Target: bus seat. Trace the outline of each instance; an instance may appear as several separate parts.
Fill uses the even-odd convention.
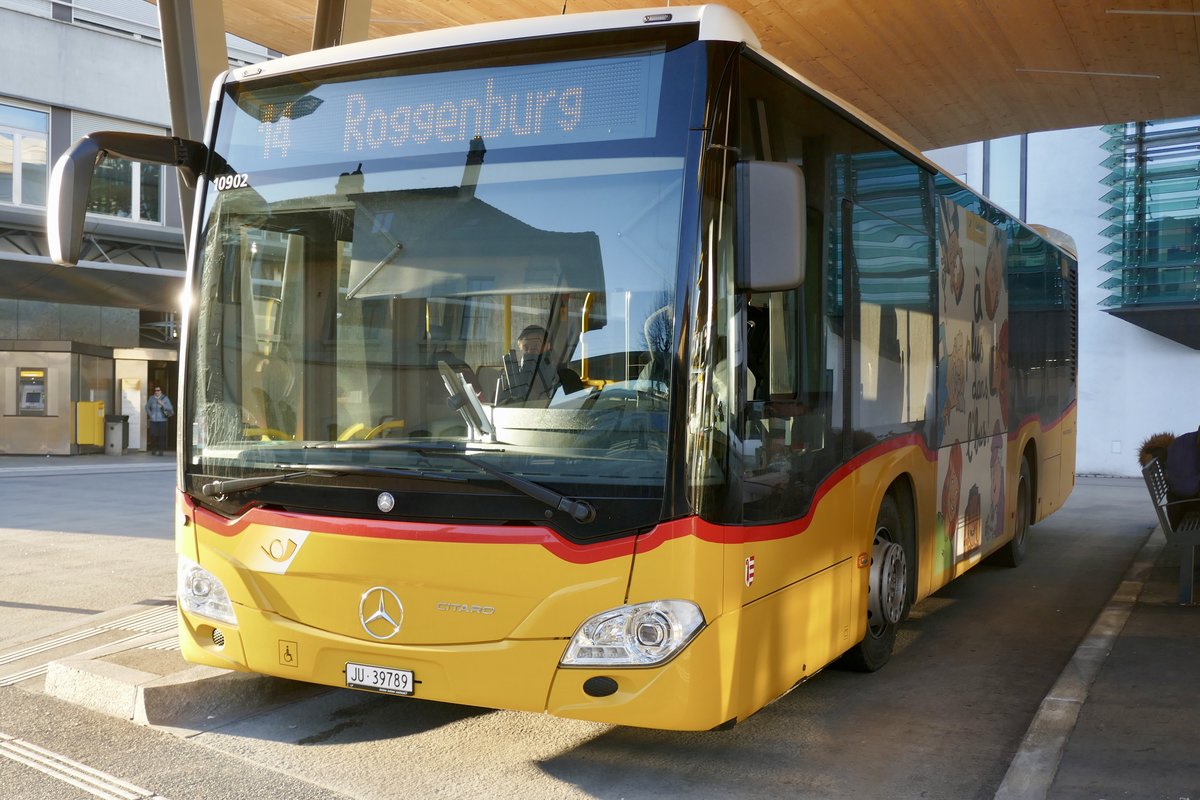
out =
[[[494,404],[496,397],[499,382],[503,374],[502,368],[498,366],[483,365],[476,370],[476,377],[479,383],[479,387],[486,401]]]
[[[405,421],[402,419],[397,419],[393,417],[384,417],[379,424],[366,433],[363,438],[368,439],[387,437],[389,431],[400,429],[405,427]]]
[[[364,423],[358,422],[348,427],[337,437],[339,441],[348,441],[354,439],[363,438],[362,433],[365,427]]]

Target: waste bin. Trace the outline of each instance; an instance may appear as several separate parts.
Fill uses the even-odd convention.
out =
[[[123,455],[128,446],[128,415],[105,415],[105,454],[110,455]]]

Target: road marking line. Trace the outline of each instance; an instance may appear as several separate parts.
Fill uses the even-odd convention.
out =
[[[1157,528],[1150,533],[1106,607],[1101,611],[1054,685],[1041,703],[1002,782],[993,800],[1045,800],[1056,776],[1065,749],[1092,684],[1125,625],[1166,541]]]
[[[23,672],[13,673],[0,679],[0,687],[15,685],[31,678],[46,674],[48,670],[48,664],[44,664],[27,669]]]
[[[175,605],[167,605],[131,615],[112,622],[74,632],[34,645],[10,652],[0,657],[0,666],[90,638],[105,632],[124,630],[136,631],[142,634],[151,633],[164,633],[173,630],[177,626]]]
[[[18,763],[25,765],[105,800],[167,800],[154,791],[145,789],[21,739],[0,733],[0,755]]]
[[[29,668],[23,671],[0,677],[0,686],[10,686],[35,676],[39,672],[44,672],[48,670],[49,663],[43,663],[41,665]],[[106,643],[104,647],[111,647],[144,638],[148,633],[134,632],[133,635],[125,637]],[[112,630],[122,630],[117,627]]]
[[[109,642],[106,646],[119,645],[151,634],[173,632],[177,625],[176,608],[173,603],[137,612],[111,622],[88,628],[10,652],[0,657],[0,666],[8,664],[97,636],[106,632],[129,631],[135,634]],[[18,672],[0,676],[0,687],[11,686],[47,673],[49,664],[43,663]],[[159,649],[179,649],[176,641],[165,646],[152,645]]]
[[[165,651],[172,650],[179,651],[181,648],[178,637],[172,637],[160,641],[148,644],[142,646],[142,649],[153,650],[160,650]]]
[[[77,632],[12,652],[0,658],[0,665],[14,662],[23,658],[73,643],[99,634],[104,629],[98,628],[89,628]]]
[[[176,624],[176,608],[174,604],[170,604],[140,612],[124,618],[99,626],[102,630],[133,630],[145,633],[161,632],[172,629]]]
[[[168,632],[176,626],[176,611],[174,605],[167,605],[131,615],[112,622],[74,632],[34,645],[10,652],[0,657],[0,665],[11,663],[27,657],[86,639],[112,630],[131,630],[146,633]]]

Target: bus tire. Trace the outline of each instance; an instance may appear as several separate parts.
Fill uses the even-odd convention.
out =
[[[863,639],[843,656],[839,665],[854,671],[873,672],[883,667],[890,658],[894,648],[898,626],[908,609],[908,584],[912,560],[911,545],[895,499],[888,494],[881,504],[877,517],[872,545],[867,608],[867,630]]]
[[[996,552],[990,561],[1000,566],[1017,567],[1024,559],[1026,554],[1031,512],[1032,482],[1031,470],[1027,458],[1022,457],[1021,466],[1017,489],[1013,539]]]

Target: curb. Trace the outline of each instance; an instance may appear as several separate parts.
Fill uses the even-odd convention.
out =
[[[1114,593],[1078,646],[1074,654],[1040,705],[995,795],[993,800],[1045,800],[1057,774],[1062,757],[1093,684],[1143,591],[1150,574],[1165,545],[1161,529],[1156,527],[1149,534]]]
[[[45,683],[45,693],[58,699],[142,725],[175,728],[188,732],[199,732],[311,694],[324,688],[300,682],[203,666],[196,666],[164,676],[100,660],[73,658],[50,662]]]
[[[176,467],[174,460],[161,463],[132,462],[125,464],[110,462],[102,464],[88,464],[53,466],[46,465],[16,466],[0,466],[0,478],[9,477],[58,476],[66,475],[108,473],[159,472],[174,471]]]

